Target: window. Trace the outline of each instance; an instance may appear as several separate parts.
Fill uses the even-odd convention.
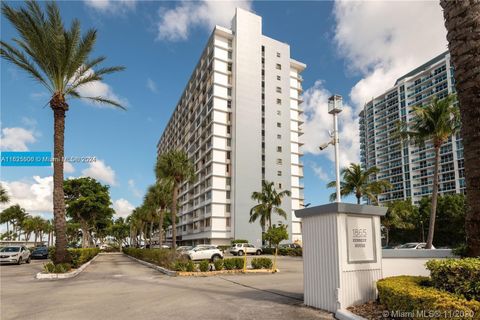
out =
[[[282,165],[282,159],[280,158],[279,157],[276,161],[276,162],[278,165]]]
[[[230,38],[228,41],[228,46],[231,47],[232,47],[232,41]]]
[[[232,104],[231,100],[228,100],[227,103],[227,108],[231,108]]]
[[[230,87],[229,89],[228,87],[227,92],[228,97],[231,97],[232,93],[232,89]]]
[[[231,72],[232,70],[232,65],[233,64],[229,63],[228,64],[227,70]]]
[[[280,128],[281,128],[281,123],[279,122],[277,122],[277,127]]]
[[[277,52],[276,55],[277,57],[281,57],[281,56],[280,52]]]
[[[279,190],[280,189],[282,189],[282,183],[278,183]]]
[[[282,176],[282,171],[277,171],[277,176]]]
[[[277,70],[281,70],[281,64],[276,64],[276,68]]]
[[[230,217],[226,218],[226,227],[230,227],[230,218],[228,218]]]
[[[227,191],[226,194],[226,199],[230,199],[231,195],[230,191]]]
[[[282,137],[282,135],[281,134],[277,134],[277,139],[281,139]]]
[[[277,75],[277,80],[280,81],[281,80],[281,76]]]
[[[279,115],[281,115],[281,111],[279,110],[277,110],[277,115],[281,116]]]
[[[281,93],[282,92],[281,87],[276,87],[276,91],[277,93]]]
[[[281,146],[277,146],[277,152],[282,152],[282,147]]]
[[[226,212],[230,212],[231,208],[231,206],[232,205],[228,204],[226,206]]]
[[[276,103],[279,105],[281,105],[282,101],[281,99],[276,99]]]
[[[210,220],[212,219],[208,218],[205,220],[205,227],[210,227]]]

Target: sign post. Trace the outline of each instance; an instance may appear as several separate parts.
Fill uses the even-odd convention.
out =
[[[304,304],[326,310],[337,314],[351,305],[363,303],[376,298],[376,281],[382,278],[380,221],[380,217],[385,215],[387,209],[383,207],[342,203],[337,202],[325,205],[303,209],[295,211],[296,216],[302,218],[302,228],[304,271]]]

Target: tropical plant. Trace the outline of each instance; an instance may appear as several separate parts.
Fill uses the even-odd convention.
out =
[[[451,59],[455,69],[454,75],[456,88],[458,96],[462,125],[461,134],[463,139],[465,167],[466,190],[468,206],[465,222],[467,249],[467,255],[473,257],[480,257],[480,167],[478,163],[480,151],[480,141],[479,137],[480,127],[480,95],[480,73],[478,69],[480,62],[480,47],[479,30],[480,2],[476,0],[454,1],[441,0],[440,3],[444,10],[445,25],[447,30],[447,37]]]
[[[10,198],[6,190],[3,186],[4,185],[0,184],[0,202],[1,204],[5,204],[9,202],[10,200]]]
[[[159,179],[156,184],[149,187],[144,201],[154,208],[155,212],[158,212],[159,238],[158,240],[160,248],[163,243],[163,238],[164,222],[165,212],[170,205],[172,200],[172,196],[173,186],[172,180],[164,179]]]
[[[70,179],[64,181],[64,190],[66,206],[66,213],[72,220],[80,224],[82,231],[82,248],[88,248],[91,242],[91,229],[97,233],[103,229],[106,229],[114,213],[111,207],[111,201],[109,191],[109,186],[103,185],[94,179],[89,177]]]
[[[277,263],[278,247],[281,241],[288,240],[289,237],[287,229],[287,225],[280,224],[282,225],[274,226],[276,225],[269,227],[269,228],[265,234],[265,238],[269,243],[275,247],[275,253],[273,265],[273,270],[276,270]]]
[[[355,195],[358,204],[360,204],[361,198],[365,197],[374,204],[378,205],[378,195],[393,187],[387,180],[375,180],[370,176],[375,175],[380,171],[377,167],[371,167],[366,170],[363,170],[360,164],[351,163],[349,167],[343,168],[341,172],[342,179],[340,183],[340,195],[343,197],[350,195]],[[327,188],[336,188],[336,181],[332,181],[327,184]],[[336,200],[336,193],[332,193],[330,196],[330,201],[332,202]]]
[[[0,40],[0,55],[28,74],[48,91],[51,97],[49,104],[54,116],[54,149],[53,176],[53,211],[55,219],[56,248],[55,263],[68,262],[66,231],[65,206],[63,188],[64,177],[63,170],[64,144],[65,117],[69,107],[66,99],[73,98],[82,98],[123,108],[118,102],[99,96],[81,96],[80,91],[84,85],[103,80],[102,76],[123,70],[123,67],[116,67],[98,68],[106,57],[90,58],[97,38],[97,31],[93,29],[88,30],[82,37],[79,20],[73,20],[70,28],[66,30],[56,2],[46,2],[46,15],[36,1],[26,1],[26,8],[14,9],[2,1],[2,12],[21,36],[14,39],[12,44]]]
[[[262,234],[264,234],[267,224],[269,228],[272,226],[272,212],[274,212],[284,219],[287,219],[287,213],[281,208],[282,200],[285,197],[291,195],[290,191],[286,190],[279,192],[275,189],[273,182],[262,180],[262,190],[259,192],[256,191],[252,193],[251,198],[257,202],[258,204],[251,208],[249,222],[252,223],[259,219],[262,230]]]
[[[129,234],[129,227],[128,225],[122,217],[116,219],[112,225],[110,227],[108,232],[110,236],[112,236],[116,241],[119,247],[120,252],[121,251],[124,244],[128,244],[126,242],[126,238],[128,238]]]
[[[195,178],[195,171],[192,163],[185,152],[177,150],[172,150],[161,155],[158,160],[156,166],[155,171],[157,178],[173,180],[174,185],[172,195],[171,209],[172,225],[172,249],[176,250],[176,228],[177,206],[177,199],[181,185],[185,182],[193,182]]]
[[[24,208],[20,207],[21,206],[17,204],[9,207],[3,210],[0,214],[0,223],[7,223],[7,233],[9,230],[9,224],[13,225],[12,226],[13,232],[16,236],[16,238],[20,238],[20,234],[22,230],[22,226],[23,222],[28,216]]]
[[[382,226],[384,227],[386,239],[386,244],[388,247],[390,238],[390,233],[392,229],[401,230],[413,230],[416,226],[415,221],[418,214],[418,208],[412,204],[411,199],[405,200],[399,200],[393,201],[387,204],[388,208],[385,216],[381,220]]]
[[[432,246],[434,234],[436,211],[438,194],[440,157],[440,151],[443,144],[454,134],[459,130],[460,126],[459,109],[454,105],[455,95],[450,95],[443,99],[433,98],[430,104],[423,106],[414,106],[412,109],[414,117],[410,126],[407,123],[401,122],[399,128],[399,136],[403,139],[408,139],[413,143],[419,145],[424,145],[430,141],[433,145],[435,155],[434,160],[433,186],[432,195],[432,202],[426,248],[430,249]]]

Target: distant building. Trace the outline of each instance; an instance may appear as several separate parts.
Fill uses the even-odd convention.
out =
[[[376,165],[381,171],[373,178],[389,180],[393,188],[379,196],[379,202],[384,203],[393,200],[411,198],[414,203],[418,203],[423,196],[431,195],[433,179],[434,151],[431,142],[427,142],[425,147],[419,147],[412,144],[404,143],[393,136],[398,120],[411,122],[413,117],[412,107],[416,105],[427,105],[434,96],[442,98],[455,91],[453,72],[449,53],[445,52],[403,76],[398,79],[393,87],[377,97],[366,103],[360,114],[361,163],[366,169]],[[465,193],[464,162],[462,141],[459,132],[448,140],[441,148],[440,182],[439,193]]]
[[[302,114],[301,105],[302,79],[300,73],[306,68],[305,64],[291,59],[289,45],[262,35],[262,17],[238,8],[230,29],[216,26],[157,146],[159,156],[172,149],[186,150],[195,167],[197,178],[194,183],[185,183],[182,187],[179,196],[178,242],[182,244],[229,244],[232,239],[246,239],[257,245],[261,245],[261,230],[259,222],[249,223],[249,211],[256,204],[251,198],[252,191],[260,191],[263,179],[274,182],[277,190],[291,190],[293,196],[284,198],[282,206],[289,217],[285,220],[273,213],[271,222],[288,224],[291,241],[302,239],[300,221],[293,215],[293,210],[301,208],[303,201],[303,166],[300,161],[301,156]],[[171,238],[171,232],[166,235]]]

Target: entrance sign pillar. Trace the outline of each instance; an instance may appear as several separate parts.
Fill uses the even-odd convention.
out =
[[[295,215],[302,219],[302,231],[304,274],[304,303],[309,306],[333,312],[343,309],[355,304],[359,304],[376,298],[376,281],[382,278],[382,259],[380,225],[380,217],[385,215],[387,208],[375,206],[343,203],[332,203],[325,205],[311,207],[295,211]]]

